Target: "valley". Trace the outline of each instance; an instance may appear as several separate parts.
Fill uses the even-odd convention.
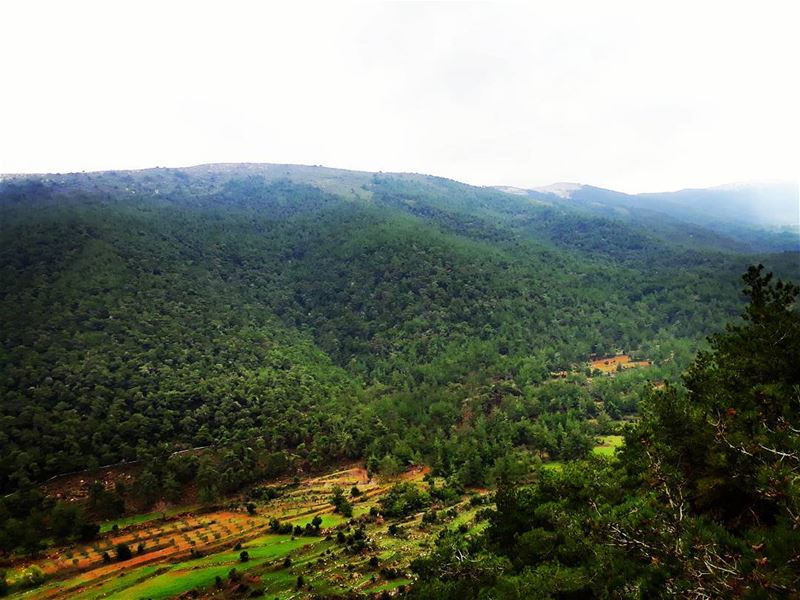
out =
[[[218,164],[188,168],[4,177],[0,185],[0,592],[24,598],[230,598],[234,597],[468,599],[657,597],[712,589],[711,597],[754,597],[754,590],[786,591],[796,589],[797,536],[797,288],[800,260],[786,233],[761,230],[742,244],[731,243],[731,228],[654,216],[632,196],[612,210],[588,189],[571,189],[576,197],[471,186],[444,178],[406,173],[371,173],[292,165]]]

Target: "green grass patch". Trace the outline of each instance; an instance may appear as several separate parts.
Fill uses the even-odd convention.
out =
[[[285,536],[266,536],[248,542],[244,547],[251,559],[243,564],[239,559],[240,551],[230,551],[180,562],[170,565],[167,572],[151,577],[157,566],[149,566],[136,569],[122,578],[109,581],[81,598],[110,597],[125,599],[153,598],[152,599],[168,598],[196,588],[202,588],[213,585],[216,577],[226,578],[232,567],[242,572],[258,567],[271,560],[279,558],[307,545],[319,542],[320,538],[297,538],[293,540]]]
[[[598,444],[592,449],[592,453],[599,456],[614,457],[617,449],[621,447],[624,443],[624,437],[620,435],[608,435],[606,436],[602,436],[598,438]]]
[[[476,515],[479,509],[477,508],[473,508],[475,509],[465,510],[461,512],[449,522],[451,526],[457,526],[463,523],[471,521]]]
[[[159,511],[160,512],[155,512],[132,516],[105,522],[101,524],[100,532],[105,533],[110,532],[115,524],[121,529],[129,526],[138,524],[159,519],[167,516],[167,513]]]
[[[97,598],[115,597],[126,589],[143,581],[153,576],[160,569],[164,569],[163,565],[150,565],[145,566],[106,582],[100,587],[92,589],[86,589],[80,592],[71,592],[70,597],[87,600]]]
[[[322,519],[321,528],[325,528],[334,527],[346,521],[346,520],[341,514],[327,513],[318,514]],[[305,526],[306,523],[312,523],[313,518],[318,515],[312,514],[290,519],[287,522],[297,525]]]
[[[365,590],[370,593],[379,593],[385,591],[390,591],[395,589],[403,585],[407,586],[411,584],[412,580],[405,578],[399,578],[394,580],[388,581],[374,587],[370,587]]]
[[[315,543],[320,541],[321,537],[303,536],[292,539],[282,536],[269,535],[244,543],[242,548],[247,551],[250,557],[250,562],[262,562],[280,557],[306,545]],[[179,564],[184,568],[195,568],[198,564],[211,565],[223,563],[238,563],[240,551],[232,551],[225,553],[220,553]]]
[[[289,570],[280,570],[261,574],[261,580],[265,587],[265,592],[271,598],[280,593],[289,594],[293,591],[297,579],[297,575]],[[277,597],[287,597],[282,594]]]
[[[137,585],[132,586],[115,594],[114,597],[122,599],[137,600],[143,598],[158,599],[171,597],[196,588],[207,587],[214,584],[216,575],[225,578],[232,567],[228,566],[220,566],[214,568],[200,569],[193,571],[171,571],[149,579]],[[244,571],[246,568],[237,568],[237,570]],[[245,567],[248,563],[242,563]]]
[[[561,471],[563,470],[563,461],[550,461],[542,463],[542,468],[546,470]]]

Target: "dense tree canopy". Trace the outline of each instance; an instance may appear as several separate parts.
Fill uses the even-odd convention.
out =
[[[701,352],[684,376],[685,388],[670,386],[648,396],[640,422],[628,430],[625,447],[617,459],[570,463],[561,470],[537,470],[520,483],[502,472],[489,528],[484,537],[463,538],[455,533],[438,541],[436,552],[414,564],[423,581],[412,593],[412,597],[475,598],[672,597],[695,598],[791,598],[800,593],[800,490],[797,485],[800,468],[800,373],[796,367],[800,352],[800,314],[795,303],[800,288],[777,281],[753,266],[744,277],[750,301],[742,322],[713,337],[708,351]]]
[[[652,382],[678,374],[702,343],[703,335],[720,329],[742,306],[735,278],[753,258],[696,246],[620,222],[437,178],[358,174],[273,167],[269,172],[165,170],[10,179],[0,183],[0,488],[8,496],[0,507],[6,549],[27,544],[18,524],[49,528],[51,508],[33,484],[60,473],[123,461],[141,461],[138,502],[177,498],[188,481],[196,479],[202,499],[208,502],[261,478],[360,457],[387,473],[421,461],[462,484],[485,484],[498,460],[521,448],[545,459],[583,458],[595,434],[607,432],[608,422],[633,414]],[[654,360],[652,369],[589,381],[583,372],[586,359],[620,350]],[[127,491],[104,490],[91,508],[96,518],[122,510]],[[780,273],[796,273],[796,254],[769,256],[770,267]],[[203,459],[168,458],[174,451],[211,445]],[[732,416],[723,411],[720,427],[755,419],[747,410]]]

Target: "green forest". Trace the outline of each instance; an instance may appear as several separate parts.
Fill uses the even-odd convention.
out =
[[[432,554],[412,564],[422,580],[410,596],[416,598],[610,598],[614,597],[749,598],[794,598],[800,583],[800,486],[800,431],[797,427],[800,380],[796,364],[800,353],[800,317],[795,308],[800,287],[773,281],[758,268],[751,267],[744,277],[750,301],[741,321],[711,339],[710,348],[699,353],[679,383],[646,395],[641,404],[641,421],[625,430],[625,444],[616,461],[599,459],[570,462],[562,471],[531,470],[508,459],[499,471],[495,511],[490,512],[488,531],[481,537],[442,536]]]
[[[494,500],[481,535],[446,532],[432,542],[431,552],[411,562],[416,582],[403,592],[411,598],[749,598],[794,597],[800,591],[800,368],[800,325],[793,282],[800,281],[799,253],[741,253],[709,230],[694,236],[678,227],[638,224],[435,177],[273,166],[259,168],[193,168],[9,178],[0,182],[0,549],[5,557],[37,554],[55,540],[93,539],[101,521],[177,501],[192,489],[203,503],[214,503],[277,477],[312,474],[349,461],[360,461],[370,473],[391,475],[425,464],[452,489],[491,488]],[[132,486],[94,487],[85,506],[57,502],[40,485],[55,476],[119,463],[138,465]],[[651,364],[605,376],[589,367],[590,360],[623,354]],[[599,436],[624,435],[624,446],[610,459],[591,452]],[[400,515],[407,499],[400,488],[382,504],[386,516]]]

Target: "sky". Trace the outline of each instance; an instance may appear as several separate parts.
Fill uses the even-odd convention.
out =
[[[797,1],[558,1],[518,3],[324,2],[80,1],[3,0],[0,11],[0,173],[47,172],[184,166],[212,162],[265,162],[312,164],[372,171],[403,171],[435,174],[478,185],[538,186],[563,181],[587,183],[628,192],[657,191],[754,180],[797,180],[800,175],[800,49]]]

